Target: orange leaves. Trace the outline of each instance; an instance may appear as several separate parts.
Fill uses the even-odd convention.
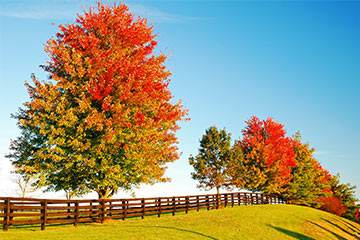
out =
[[[140,125],[144,123],[145,122],[145,118],[143,114],[139,112],[137,112],[135,116],[135,120],[137,125]]]
[[[92,100],[102,101],[100,100],[102,100],[110,94],[113,89],[114,83],[114,75],[113,68],[109,67],[106,72],[105,71],[102,75],[95,79],[92,79],[92,84],[87,84],[87,89],[92,95]],[[108,104],[106,104],[104,109],[108,110]]]
[[[165,169],[164,164],[178,160],[176,132],[179,128],[177,121],[186,120],[187,111],[183,109],[181,102],[170,103],[172,96],[168,87],[171,75],[164,65],[167,56],[161,54],[157,56],[153,53],[157,43],[154,39],[156,35],[152,33],[153,27],[147,25],[147,20],[140,18],[135,19],[125,5],[106,6],[98,2],[98,6],[77,17],[76,23],[59,26],[60,32],[46,43],[45,50],[49,56],[49,62],[42,68],[49,73],[51,81],[42,83],[33,77],[33,86],[26,84],[31,100],[25,104],[26,109],[17,116],[23,136],[13,146],[15,152],[12,156],[19,156],[18,166],[29,164],[23,159],[28,159],[30,164],[43,174],[51,188],[60,190],[65,186],[75,186],[90,190],[115,192],[120,188],[129,189],[141,183],[152,183],[166,180],[163,176]],[[22,150],[28,148],[36,152],[29,158],[29,151]],[[72,182],[62,182],[58,179],[67,179]]]
[[[291,138],[285,136],[286,132],[283,127],[283,125],[274,121],[270,117],[266,120],[260,120],[257,116],[252,116],[246,123],[247,125],[243,131],[243,138],[240,142],[244,154],[245,162],[250,165],[255,169],[251,171],[256,179],[255,168],[266,175],[267,180],[258,178],[260,182],[254,189],[266,191],[267,192],[278,193],[281,191],[281,187],[288,183],[291,179],[291,167],[296,166],[295,156],[292,147],[292,142]],[[251,182],[248,186],[253,185]]]
[[[285,136],[286,132],[283,128],[283,125],[275,122],[270,118],[266,120],[261,120],[255,116],[254,116],[250,118],[250,120],[246,121],[247,125],[243,131],[244,136],[242,142],[250,151],[249,154],[256,154],[256,151],[259,151],[260,156],[266,161],[268,167],[269,167],[280,162],[285,166],[289,166],[290,167],[295,166],[295,158],[294,154],[292,150],[291,139]],[[252,149],[256,150],[254,153]]]

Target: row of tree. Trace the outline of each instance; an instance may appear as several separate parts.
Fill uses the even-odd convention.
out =
[[[10,152],[7,156],[12,162],[17,172],[24,177],[23,189],[27,188],[30,178],[35,187],[53,191],[65,191],[68,198],[82,195],[90,191],[98,192],[99,198],[110,198],[120,190],[129,190],[143,183],[152,183],[168,181],[163,177],[167,164],[178,159],[176,132],[179,128],[178,121],[187,120],[187,112],[180,101],[173,104],[169,86],[171,74],[164,65],[166,58],[164,54],[155,55],[154,50],[157,44],[152,26],[148,26],[146,19],[134,18],[125,4],[116,4],[108,7],[100,3],[77,17],[76,23],[60,27],[60,31],[44,45],[49,57],[48,63],[42,67],[48,74],[49,80],[40,81],[33,74],[32,83],[26,84],[30,98],[14,116],[20,129],[20,136],[11,142]],[[253,116],[247,123],[243,138],[231,146],[230,135],[223,130],[219,131],[212,126],[202,138],[199,155],[190,158],[190,163],[196,168],[192,176],[200,181],[200,186],[207,188],[236,187],[250,190],[278,194],[293,203],[314,206],[326,206],[318,201],[325,203],[330,195],[341,201],[348,211],[352,210],[353,196],[353,186],[339,184],[338,177],[329,175],[312,156],[314,150],[301,142],[300,134],[292,138],[286,137],[283,126],[271,120],[262,121]]]
[[[283,125],[270,118],[262,120],[253,115],[246,123],[246,127],[242,131],[242,138],[237,140],[232,145],[231,134],[224,129],[218,129],[212,125],[201,138],[199,151],[196,156],[190,156],[189,161],[194,168],[192,177],[200,182],[198,187],[208,189],[216,188],[218,193],[221,188],[229,190],[237,188],[278,195],[290,203],[318,208],[355,220],[358,207],[355,205],[354,186],[340,183],[339,175],[332,175],[326,170],[321,165],[313,156],[315,149],[310,147],[308,143],[303,143],[300,132],[296,133],[293,137],[287,137]]]

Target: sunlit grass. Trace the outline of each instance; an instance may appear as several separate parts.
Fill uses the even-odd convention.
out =
[[[303,239],[307,240],[312,239],[360,239],[360,225],[350,221],[322,211],[304,207],[289,205],[257,205],[251,206],[229,207],[218,210],[202,210],[199,212],[191,211],[187,214],[183,213],[176,213],[175,217],[170,214],[163,215],[159,218],[156,216],[148,216],[143,220],[139,218],[126,219],[125,221],[119,220],[112,220],[102,224],[93,223],[91,224],[79,224],[77,228],[72,225],[67,225],[47,226],[45,231],[41,231],[39,225],[33,226],[26,226],[10,227],[8,232],[0,232],[0,239],[44,239],[49,240],[54,239],[58,240],[63,239],[181,239]]]

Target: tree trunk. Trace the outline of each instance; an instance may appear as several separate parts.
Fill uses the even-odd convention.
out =
[[[105,189],[99,189],[96,191],[98,194],[98,198],[101,199],[109,199],[114,195],[116,191],[115,189],[107,188]]]

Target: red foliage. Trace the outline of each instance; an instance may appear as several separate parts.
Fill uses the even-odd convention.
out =
[[[146,19],[132,15],[125,4],[115,4],[110,7],[98,2],[97,7],[92,7],[82,15],[78,15],[75,24],[59,25],[60,32],[48,41],[45,47],[50,59],[44,68],[52,82],[44,86],[34,79],[35,89],[28,85],[29,94],[33,99],[39,92],[44,96],[41,100],[28,103],[31,109],[44,111],[47,115],[39,113],[38,122],[31,120],[36,125],[46,121],[42,126],[45,130],[40,130],[41,134],[46,134],[44,145],[50,147],[43,152],[56,152],[57,157],[71,153],[77,159],[88,159],[80,166],[91,170],[86,181],[99,194],[100,198],[109,197],[106,192],[114,193],[120,188],[129,189],[141,183],[152,183],[169,180],[163,177],[167,163],[177,160],[180,156],[177,150],[177,138],[175,134],[179,128],[178,121],[187,120],[187,110],[184,110],[181,101],[175,102],[169,88],[171,74],[165,66],[166,55],[153,52],[156,45],[156,34],[153,34],[153,27],[148,25]],[[56,166],[49,163],[47,169],[53,170]],[[46,132],[54,126],[61,130]],[[67,158],[64,162],[70,161],[74,158]],[[43,158],[53,159],[52,155]],[[62,151],[55,150],[58,146]]]
[[[324,176],[321,180],[320,178],[320,182],[324,183],[328,181],[329,177],[331,177],[331,174],[327,171],[329,170],[322,169],[324,168],[320,165],[321,164],[317,162],[315,166],[315,170],[320,170],[323,176]]]
[[[324,204],[319,208],[322,210],[341,216],[347,211],[347,207],[342,204],[342,200],[333,195],[329,197],[320,197],[318,200]]]
[[[293,151],[291,138],[285,136],[286,132],[283,125],[274,121],[270,117],[266,120],[260,120],[257,116],[252,116],[250,120],[246,121],[247,125],[243,132],[243,137],[242,144],[246,158],[251,159],[257,164],[264,164],[268,169],[272,169],[270,178],[275,181],[278,186],[282,186],[288,183],[292,179],[291,171],[291,167],[297,166],[296,165],[295,155]]]

